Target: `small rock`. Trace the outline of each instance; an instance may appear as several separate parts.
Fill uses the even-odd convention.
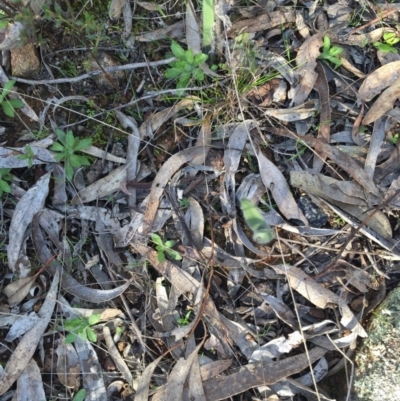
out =
[[[96,83],[99,89],[104,90],[111,90],[120,87],[126,80],[126,76],[124,71],[117,71],[119,72],[108,73],[107,76],[103,73],[95,76],[93,79]],[[90,56],[87,63],[88,67],[87,70],[88,72],[100,69],[98,63],[104,68],[114,67],[121,65],[120,63],[107,53],[102,52],[97,55],[97,62]]]
[[[20,48],[16,48],[11,50],[11,65],[12,75],[18,77],[32,79],[30,78],[35,78],[39,75],[40,71],[40,62],[38,52],[34,44],[30,43]]]

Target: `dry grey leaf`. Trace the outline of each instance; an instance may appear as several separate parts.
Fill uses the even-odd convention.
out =
[[[111,0],[110,6],[109,7],[109,11],[108,13],[110,18],[113,19],[118,19],[121,15],[123,9],[126,4],[130,2],[127,0]]]
[[[149,389],[152,375],[155,369],[160,362],[164,356],[162,355],[151,363],[147,365],[141,376],[140,375],[138,382],[138,386],[135,395],[135,401],[149,401]]]
[[[9,232],[9,244],[7,248],[8,265],[11,270],[20,277],[26,277],[31,271],[22,270],[17,264],[26,230],[31,222],[34,215],[42,210],[44,206],[44,203],[49,191],[49,183],[51,172],[44,175],[22,196],[15,209],[11,222]]]
[[[24,32],[25,28],[25,26],[21,23],[17,21],[11,24],[10,24],[8,28],[2,31],[5,33],[5,38],[1,44],[0,42],[0,51],[9,50],[22,46],[21,36]]]
[[[34,359],[30,359],[26,367],[19,377],[17,381],[17,389],[15,394],[13,398],[14,401],[23,401],[42,400],[46,400],[46,396],[44,390],[41,372],[37,364]]]
[[[97,356],[97,354],[92,345],[89,341],[84,341],[78,336],[73,343],[78,354],[81,367],[82,380],[83,388],[87,391],[85,401],[107,401],[109,400],[104,382],[102,368]]]
[[[304,225],[308,226],[307,220],[295,201],[286,180],[280,170],[259,151],[257,155],[256,154],[258,161],[260,174],[265,187],[271,191],[272,196],[276,202],[279,209],[284,216],[288,219],[294,219],[304,223]]]
[[[37,324],[40,319],[35,312],[31,312],[28,316],[19,316],[17,320],[13,324],[6,336],[5,341],[10,342],[14,341],[16,338],[20,337]]]
[[[103,325],[103,331],[104,339],[109,353],[119,371],[123,376],[129,385],[133,387],[133,378],[128,366],[124,360],[121,356],[117,348],[111,335],[111,331],[107,325]]]
[[[163,4],[159,4],[152,2],[147,2],[137,1],[137,5],[149,11],[154,11],[165,10],[166,8],[167,7]]]
[[[186,41],[188,49],[192,49],[194,54],[201,53],[201,39],[200,32],[196,17],[195,10],[194,6],[191,0],[186,2],[185,30],[186,32]]]
[[[57,354],[57,375],[61,383],[68,388],[74,389],[76,391],[80,388],[80,375],[81,369],[78,355],[74,347],[70,344],[65,344],[63,338],[61,344],[59,344],[54,352]]]
[[[13,384],[24,370],[28,364],[36,350],[37,345],[41,340],[53,313],[57,297],[58,286],[60,279],[60,275],[59,271],[56,271],[48,293],[42,307],[38,313],[40,319],[38,323],[24,335],[17,346],[14,350],[9,359],[3,373],[0,377],[0,395],[3,395]]]

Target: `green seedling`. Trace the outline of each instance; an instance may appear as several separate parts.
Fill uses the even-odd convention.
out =
[[[265,220],[261,212],[252,202],[247,199],[243,198],[240,205],[246,223],[249,227],[253,233],[253,240],[257,243],[261,245],[267,244],[274,239],[274,232]]]
[[[7,99],[6,97],[12,90],[14,86],[16,81],[14,80],[8,80],[4,85],[3,89],[0,94],[0,103],[3,110],[6,115],[10,117],[14,117],[15,115],[15,109],[19,108],[23,108],[24,104],[21,100],[17,99]]]
[[[185,317],[177,319],[177,324],[178,322],[179,326],[185,326],[189,324],[190,323],[189,320],[190,316],[192,311],[188,311],[186,315],[185,316]]]
[[[174,260],[181,260],[182,256],[176,251],[171,248],[175,245],[175,241],[169,240],[164,243],[161,237],[157,234],[151,234],[151,238],[152,240],[156,245],[157,254],[158,260],[161,264],[165,259],[166,258],[165,254],[166,254],[172,258]]]
[[[32,167],[34,158],[35,158],[35,155],[32,149],[29,145],[26,145],[24,149],[25,151],[25,153],[21,155],[18,156],[18,159],[21,160],[27,160],[28,166],[30,168]]]
[[[84,400],[86,396],[86,390],[84,389],[80,389],[74,396],[72,400],[73,401],[84,401]]]
[[[100,320],[100,314],[93,314],[86,319],[81,317],[66,320],[64,325],[65,329],[70,333],[66,336],[65,341],[68,345],[74,342],[78,336],[84,341],[88,340],[95,343],[97,340],[97,336],[94,330],[90,326],[97,324]]]
[[[89,161],[85,156],[77,155],[75,153],[86,149],[91,145],[92,139],[88,138],[80,139],[74,137],[72,131],[68,131],[66,135],[61,129],[56,129],[56,135],[59,141],[54,143],[50,148],[52,150],[56,152],[55,160],[58,162],[64,161],[65,171],[66,177],[70,180],[72,179],[74,173],[73,168],[79,168],[86,165],[86,166],[91,165]]]
[[[324,36],[323,50],[318,59],[325,60],[323,61],[328,61],[335,65],[335,68],[339,67],[342,63],[340,59],[336,56],[338,56],[343,52],[343,48],[336,46],[331,47],[331,42],[329,37],[328,36]]]
[[[393,32],[388,32],[383,34],[383,42],[385,43],[379,42],[374,42],[373,44],[376,48],[385,53],[389,53],[390,52],[394,53],[398,53],[398,49],[394,47],[393,46],[399,42],[400,42],[400,38]]]
[[[398,133],[394,134],[393,136],[389,137],[388,138],[389,142],[393,144],[395,146],[397,146],[398,143],[400,138]]]
[[[11,169],[4,168],[0,168],[0,198],[2,197],[3,193],[9,193],[12,191],[8,182],[11,182],[13,178],[14,177],[10,174]]]
[[[171,67],[166,70],[164,74],[167,79],[177,79],[176,89],[182,89],[177,93],[180,95],[184,92],[184,88],[186,88],[192,79],[196,81],[203,81],[205,76],[203,71],[200,69],[200,65],[207,60],[207,55],[200,53],[195,55],[191,49],[185,51],[177,42],[173,41],[171,47],[172,54],[178,59],[171,63]]]
[[[188,198],[182,198],[179,203],[180,203],[180,206],[183,207],[188,207],[190,206],[190,202]]]

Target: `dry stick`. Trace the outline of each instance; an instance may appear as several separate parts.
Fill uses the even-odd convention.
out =
[[[120,66],[111,67],[103,68],[103,71],[99,70],[92,71],[88,73],[80,75],[81,76],[70,78],[49,79],[45,80],[32,80],[15,77],[12,77],[12,79],[18,82],[34,85],[39,85],[46,84],[50,85],[54,84],[71,83],[75,83],[85,79],[91,78],[104,72],[109,73],[120,71],[129,70],[147,67],[155,67],[168,64],[176,60],[175,56],[167,59],[154,62],[144,62],[128,64]]]
[[[322,276],[332,269],[339,259],[340,259],[341,255],[345,250],[348,244],[354,239],[355,235],[359,232],[362,227],[366,225],[373,216],[382,208],[387,205],[392,200],[400,193],[400,189],[397,189],[392,195],[387,198],[377,205],[374,209],[356,228],[351,227],[351,232],[344,243],[339,250],[337,254],[331,262],[319,273],[312,278],[318,278]]]

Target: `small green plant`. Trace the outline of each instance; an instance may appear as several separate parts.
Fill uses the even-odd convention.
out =
[[[261,245],[267,244],[274,239],[274,230],[268,225],[263,216],[259,208],[258,208],[249,200],[245,198],[242,198],[240,204],[244,219],[249,227],[253,233],[253,240],[257,243]]]
[[[389,53],[390,52],[394,53],[398,53],[398,49],[393,46],[399,42],[400,42],[400,38],[393,32],[387,32],[383,34],[383,39],[384,43],[380,42],[374,42],[373,44],[376,48],[385,53]]]
[[[160,263],[164,261],[166,257],[165,256],[166,253],[169,256],[174,260],[181,260],[182,256],[176,251],[171,248],[175,245],[175,241],[171,240],[168,240],[164,243],[161,237],[157,234],[153,233],[151,236],[152,241],[156,244],[157,256]]]
[[[296,141],[296,154],[295,154],[289,158],[289,161],[295,160],[298,157],[304,154],[308,147],[307,146],[303,141]]]
[[[68,131],[66,134],[60,129],[56,129],[56,135],[59,141],[54,143],[50,148],[53,151],[57,152],[55,158],[56,162],[64,161],[65,171],[66,177],[70,180],[72,179],[74,173],[73,168],[79,168],[85,165],[87,166],[91,164],[88,159],[84,156],[74,154],[78,151],[86,150],[92,144],[92,139],[88,138],[80,139],[74,137],[72,131]]]
[[[18,159],[23,160],[27,160],[28,166],[30,168],[32,167],[34,158],[35,158],[35,155],[32,149],[29,145],[26,145],[24,149],[25,150],[25,154],[20,155],[19,154]]]
[[[343,48],[336,46],[331,47],[331,42],[329,37],[328,36],[324,36],[323,50],[318,59],[325,60],[323,61],[328,61],[335,65],[335,69],[341,65],[342,63],[338,57],[343,51]]]
[[[186,317],[180,318],[177,319],[177,324],[178,322],[179,326],[185,326],[189,324],[189,319],[192,311],[188,311],[186,315],[184,316]]]
[[[398,143],[400,138],[398,133],[394,134],[393,136],[389,137],[389,136],[387,137],[390,143],[392,143],[395,147]]]
[[[22,101],[18,99],[7,99],[6,97],[12,90],[14,86],[16,81],[14,80],[8,80],[4,85],[3,89],[0,94],[0,103],[5,114],[10,117],[14,117],[15,115],[15,109],[20,108],[22,108],[24,105]]]
[[[3,193],[10,193],[11,191],[11,189],[8,183],[12,181],[13,177],[10,173],[11,169],[4,168],[0,168],[0,198],[2,197]]]
[[[178,93],[181,95],[192,79],[196,81],[203,81],[205,76],[203,71],[199,68],[201,64],[207,60],[207,55],[200,53],[195,55],[191,49],[185,51],[177,42],[173,41],[171,47],[172,54],[178,59],[171,63],[171,67],[166,70],[164,74],[167,79],[177,79],[177,89],[183,89]]]
[[[182,198],[179,203],[180,203],[180,206],[183,207],[188,207],[190,206],[190,202],[188,198],[184,197],[186,198]]]
[[[87,318],[89,319],[82,318],[84,317],[79,317],[67,320],[64,323],[65,330],[69,331],[69,334],[65,337],[65,343],[70,344],[74,342],[78,336],[84,341],[87,339],[92,342],[97,342],[97,336],[93,329],[90,326],[97,324],[100,320],[100,314],[93,314]]]

